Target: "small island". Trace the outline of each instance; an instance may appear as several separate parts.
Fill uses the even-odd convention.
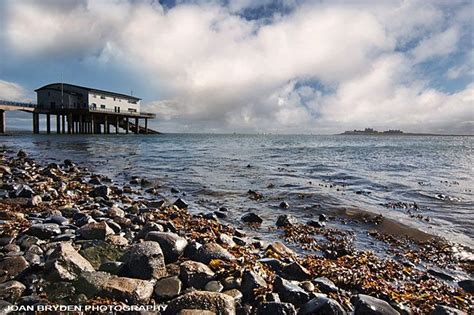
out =
[[[363,130],[357,130],[355,129],[351,131],[346,131],[341,134],[348,135],[400,135],[404,134],[404,132],[400,130],[391,130],[381,131],[381,132],[376,130],[372,128],[366,128]]]

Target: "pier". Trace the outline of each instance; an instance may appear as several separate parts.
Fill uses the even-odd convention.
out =
[[[31,103],[14,102],[6,100],[0,100],[0,133],[5,133],[7,125],[5,111],[20,111],[32,113],[33,134],[40,134],[40,117],[44,114],[46,134],[56,133],[61,134],[109,134],[113,133],[153,134],[159,134],[148,127],[149,119],[157,118],[155,114],[140,111],[140,98],[129,95],[64,83],[53,83],[37,89],[37,104]]]

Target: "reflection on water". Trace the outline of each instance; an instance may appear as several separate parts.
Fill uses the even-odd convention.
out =
[[[25,149],[36,158],[52,160],[72,159],[92,168],[97,172],[126,182],[133,174],[156,179],[166,188],[177,187],[187,193],[186,199],[192,202],[195,208],[214,210],[220,203],[232,210],[230,220],[238,220],[242,214],[252,208],[273,224],[277,214],[289,212],[303,220],[323,211],[328,213],[342,207],[363,209],[386,216],[428,232],[446,236],[474,247],[474,214],[472,191],[472,137],[326,136],[228,135],[189,135],[170,134],[157,136],[123,135],[96,136],[38,135],[18,135],[0,138],[5,145]],[[392,202],[417,203],[418,209],[415,214],[431,218],[430,222],[410,217],[405,209],[388,208],[381,205]],[[250,189],[264,193],[264,200],[258,202],[249,199],[246,192]],[[284,210],[275,207],[283,199],[290,203],[291,208]],[[205,198],[207,202],[196,202]]]

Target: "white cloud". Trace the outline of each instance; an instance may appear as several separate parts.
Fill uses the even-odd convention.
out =
[[[27,96],[26,90],[21,86],[17,83],[0,80],[0,99],[10,101],[19,101],[23,102],[25,101],[29,102],[30,100]]]
[[[256,4],[246,0],[233,0],[227,7],[208,0],[203,4],[182,4],[165,11],[157,2],[95,1],[80,0],[71,2],[39,1],[6,2],[2,38],[9,54],[29,58],[74,58],[93,63],[124,67],[141,75],[149,88],[157,91],[157,101],[149,102],[146,109],[156,111],[161,118],[180,126],[188,126],[193,131],[217,130],[232,131],[309,132],[314,131],[332,132],[369,125],[390,128],[450,128],[462,124],[462,119],[473,113],[469,110],[471,86],[457,93],[444,93],[431,88],[421,74],[414,70],[419,63],[450,55],[457,51],[467,18],[457,10],[456,19],[451,20],[445,4],[415,0],[382,2],[374,1],[308,3],[297,5],[300,1],[281,1],[282,6],[294,9],[290,14],[274,16],[265,22],[246,19],[234,13]],[[445,74],[450,78],[461,75],[460,65],[456,65]],[[411,51],[399,50],[406,45],[415,45]]]

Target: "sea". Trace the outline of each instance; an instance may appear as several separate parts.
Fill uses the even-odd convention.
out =
[[[207,134],[113,135],[36,135],[19,133],[0,137],[0,144],[14,150],[24,149],[32,158],[47,163],[70,159],[95,173],[110,177],[118,184],[127,184],[134,176],[145,177],[158,188],[159,196],[145,196],[150,199],[165,199],[171,203],[179,197],[189,203],[189,210],[194,213],[210,213],[222,207],[227,209],[227,217],[219,220],[247,230],[251,234],[264,240],[272,240],[279,236],[273,228],[279,215],[291,214],[302,223],[317,219],[321,213],[331,218],[346,218],[329,220],[328,227],[348,229],[355,233],[357,247],[366,250],[378,251],[377,243],[366,234],[372,226],[363,223],[366,216],[381,215],[388,224],[383,224],[383,232],[406,234],[415,237],[433,234],[474,249],[473,147],[474,138],[469,136],[447,136],[291,135]],[[265,220],[259,229],[249,229],[240,219],[247,212],[254,212]],[[249,190],[263,194],[261,199],[250,198]],[[279,206],[283,200],[290,206],[284,209]]]

